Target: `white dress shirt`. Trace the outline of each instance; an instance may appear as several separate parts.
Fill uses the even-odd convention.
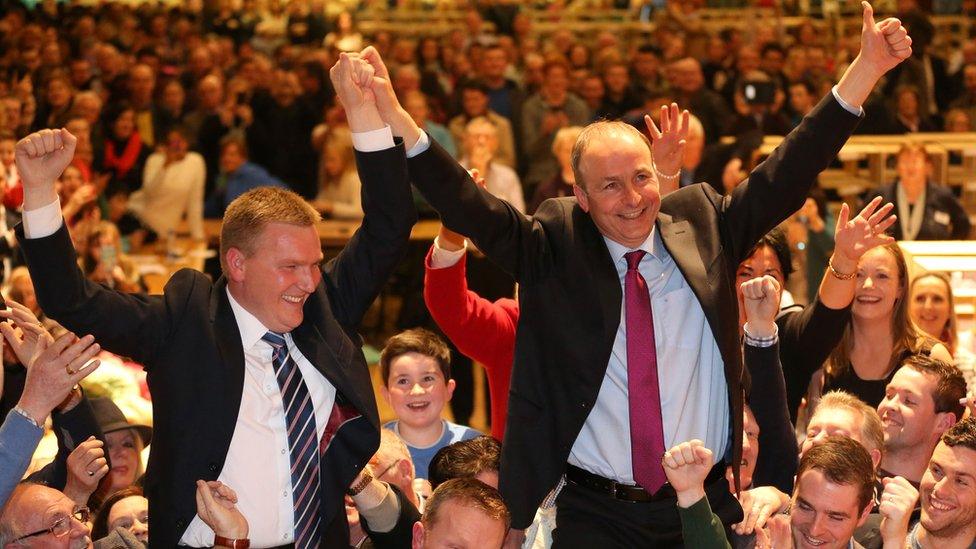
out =
[[[234,489],[238,496],[238,509],[248,518],[250,526],[249,537],[252,547],[271,547],[294,542],[294,521],[290,455],[285,416],[280,389],[273,369],[271,345],[261,339],[269,330],[237,302],[228,289],[227,294],[240,332],[245,358],[245,374],[241,404],[234,433],[218,480]],[[322,439],[335,399],[336,389],[298,350],[290,334],[285,334],[289,354],[300,370],[314,406],[317,436]],[[196,515],[181,539],[181,544],[199,547],[213,546],[214,532]]]
[[[638,267],[648,286],[653,314],[658,376],[660,391],[665,449],[687,440],[700,438],[719,460],[728,451],[731,429],[728,395],[723,360],[700,303],[665,247],[656,226],[639,249],[647,252]],[[621,483],[634,484],[631,453],[627,366],[626,315],[626,299],[622,299],[619,323],[607,369],[597,399],[572,448],[568,461],[573,465]],[[632,250],[604,237],[616,269],[624,296],[627,264],[624,254]],[[658,462],[662,456],[652,456]]]

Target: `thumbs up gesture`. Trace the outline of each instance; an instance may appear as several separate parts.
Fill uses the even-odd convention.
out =
[[[907,31],[897,18],[888,18],[875,23],[873,8],[867,1],[862,1],[863,15],[860,57],[880,75],[885,73],[912,55],[912,40]]]

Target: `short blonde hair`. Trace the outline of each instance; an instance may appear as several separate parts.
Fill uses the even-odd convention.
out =
[[[877,411],[866,404],[857,397],[843,391],[830,391],[822,396],[814,412],[814,416],[822,410],[827,408],[847,410],[856,416],[860,418],[859,436],[863,445],[869,450],[876,450],[883,453],[884,447],[884,429]]]
[[[554,137],[551,149],[554,155],[559,149],[567,144],[572,148],[584,128],[580,126],[570,126],[559,129],[556,133]]]
[[[269,223],[281,223],[301,227],[312,226],[322,219],[320,214],[299,195],[291,191],[276,187],[259,187],[241,195],[230,204],[226,211],[221,229],[220,258],[222,271],[227,272],[226,255],[230,248],[236,248],[242,251],[245,256],[251,256],[255,250],[255,243]]]

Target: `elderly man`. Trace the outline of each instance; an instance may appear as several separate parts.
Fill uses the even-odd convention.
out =
[[[635,546],[671,546],[681,542],[674,494],[656,457],[675,441],[702,438],[715,455],[724,456],[730,448],[734,467],[741,461],[742,413],[742,363],[733,280],[737,266],[761,236],[800,207],[817,174],[829,164],[859,121],[860,107],[880,77],[910,54],[910,39],[895,19],[876,24],[870,6],[865,3],[861,52],[830,95],[785,143],[726,199],[700,184],[660,197],[659,178],[676,179],[681,160],[682,121],[662,119],[663,131],[652,131],[656,151],[634,127],[618,122],[592,124],[581,133],[574,150],[575,197],[546,201],[531,219],[477,188],[465,170],[428,139],[397,104],[379,55],[368,49],[362,55],[376,73],[371,86],[382,117],[406,143],[411,178],[450,228],[468,236],[481,250],[519,280],[521,306],[500,483],[518,529],[527,527],[542,499],[565,473],[569,482],[559,496],[554,547]],[[709,476],[708,490],[724,523],[738,522],[742,514],[724,479],[724,463]]]
[[[0,547],[63,547],[67,549],[91,548],[90,529],[87,524],[91,519],[90,510],[86,507],[78,507],[70,498],[60,491],[38,484],[22,484],[15,489],[0,518]]]
[[[105,348],[145,364],[154,403],[154,443],[144,483],[153,518],[152,545],[161,547],[214,545],[215,533],[196,512],[193,480],[220,481],[237,489],[239,510],[250,519],[250,541],[256,546],[294,545],[298,548],[347,545],[349,535],[343,505],[343,493],[358,494],[370,485],[366,475],[349,488],[379,445],[379,422],[369,375],[355,328],[403,254],[415,218],[403,155],[387,131],[388,150],[376,152],[357,146],[366,213],[362,226],[339,257],[324,264],[317,229],[318,213],[294,193],[275,188],[260,188],[244,194],[227,208],[221,235],[221,264],[224,275],[215,282],[196,271],[184,270],[172,277],[162,296],[123,295],[88,281],[80,272],[55,192],[55,179],[72,159],[76,139],[64,130],[44,130],[18,142],[17,160],[25,185],[25,218],[19,234],[41,305],[50,316],[75,331],[94,333]],[[336,67],[336,85],[353,132],[383,131],[383,124],[374,106],[350,83],[354,78],[348,66]]]

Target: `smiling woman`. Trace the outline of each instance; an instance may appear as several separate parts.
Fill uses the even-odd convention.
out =
[[[105,451],[109,457],[111,466],[109,472],[102,480],[90,503],[95,508],[99,507],[93,504],[103,501],[119,491],[133,486],[143,472],[141,453],[151,440],[153,430],[147,426],[130,423],[115,403],[108,398],[92,398],[91,403],[95,417],[100,429],[105,435]]]
[[[951,357],[945,347],[919,330],[909,316],[908,271],[904,255],[896,243],[870,250],[860,260],[857,271],[857,285],[851,311],[851,320],[840,343],[826,363],[822,392],[842,390],[854,395],[872,407],[876,407],[883,399],[886,386],[904,359],[914,354],[930,355],[934,358],[951,362]]]

